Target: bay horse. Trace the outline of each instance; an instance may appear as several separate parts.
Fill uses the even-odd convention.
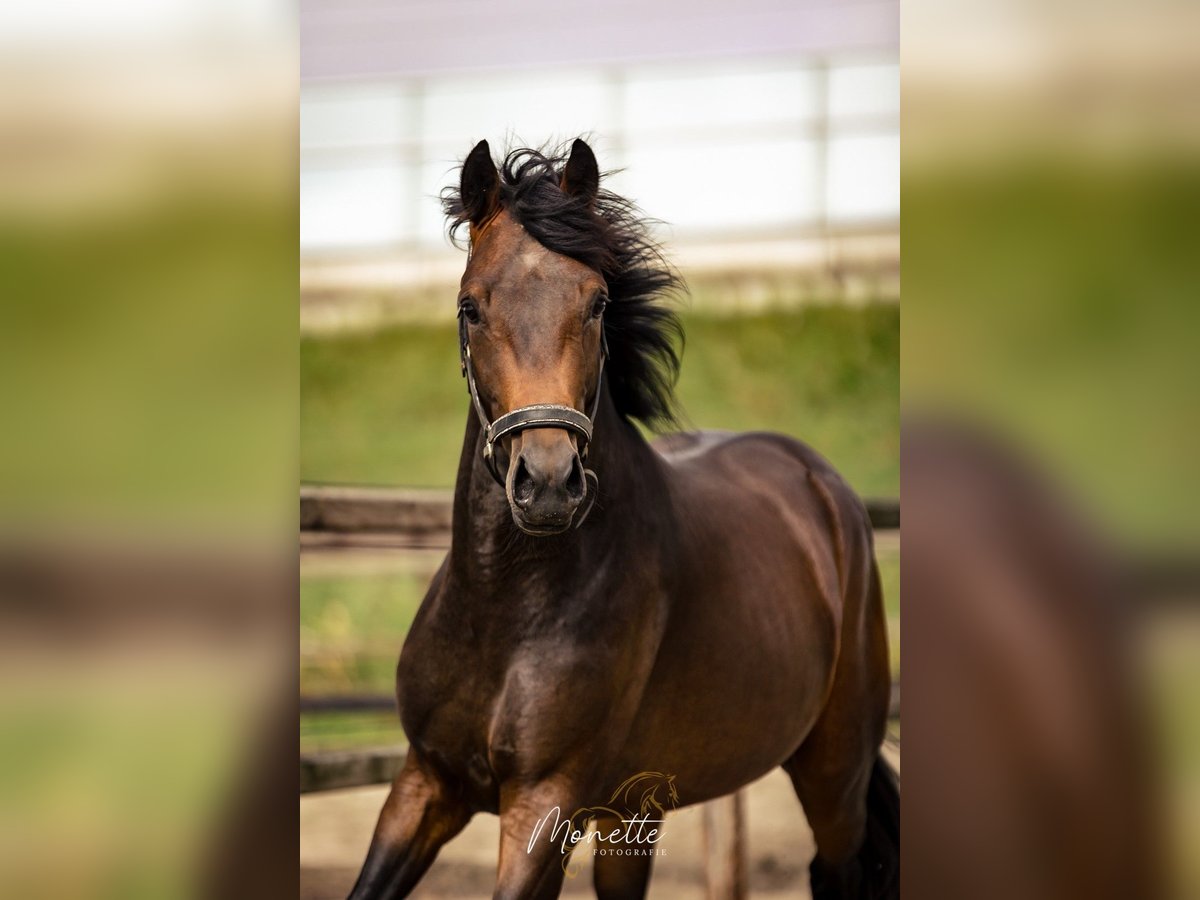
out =
[[[512,150],[498,169],[484,140],[464,159],[459,186],[442,197],[452,236],[465,224],[470,249],[458,299],[460,354],[471,400],[457,473],[450,549],[415,617],[397,664],[397,698],[410,749],[381,812],[352,900],[403,897],[413,889],[442,847],[479,811],[499,814],[501,830],[495,899],[558,897],[564,876],[563,849],[553,841],[530,841],[534,826],[548,814],[599,807],[638,772],[669,775],[682,807],[729,794],[781,765],[790,777],[815,837],[810,879],[815,898],[898,897],[899,783],[880,755],[891,690],[886,627],[870,523],[862,503],[825,459],[799,441],[779,434],[696,432],[647,441],[634,423],[660,426],[677,422],[673,393],[683,329],[666,299],[681,286],[633,203],[601,188],[596,155],[578,139],[564,153]],[[653,857],[610,854],[595,859],[594,888],[601,899],[644,897]]]

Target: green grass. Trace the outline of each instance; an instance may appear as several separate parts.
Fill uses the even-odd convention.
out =
[[[1200,845],[1200,621],[1193,611],[1161,613],[1143,629],[1144,686],[1149,693],[1153,747],[1157,752],[1155,773],[1162,785],[1160,789],[1169,840],[1166,850],[1171,862],[1170,872],[1176,881],[1177,896],[1200,897],[1200,858],[1194,850]]]
[[[108,523],[125,518],[197,522],[277,527],[290,525],[295,421],[295,232],[287,223],[295,209],[250,192],[177,191],[134,206],[129,215],[62,217],[19,223],[0,211],[0,280],[5,286],[0,312],[0,408],[4,408],[4,440],[0,440],[0,492],[5,520],[25,526],[40,518],[85,519]]]
[[[303,713],[300,718],[300,753],[367,748],[404,746],[406,741],[395,711],[375,712],[357,712],[335,712]]]
[[[1196,250],[1195,211],[1200,201],[1200,164],[1194,153],[1135,161],[1018,156],[990,167],[905,166],[903,241],[909,253],[905,258],[904,403],[953,411],[985,423],[1026,452],[1072,493],[1085,498],[1108,532],[1133,543],[1193,546],[1200,537],[1193,499],[1199,489],[1200,421],[1194,414],[1198,366],[1200,255]]]
[[[303,577],[300,584],[300,686],[302,694],[389,694],[393,691],[395,666],[402,643],[429,582],[428,577],[407,572],[351,576],[326,575]]]
[[[823,306],[740,317],[686,316],[687,342],[678,391],[688,424],[694,427],[780,431],[801,437],[829,458],[859,492],[868,495],[897,495],[899,484],[899,308],[889,303],[858,308]],[[304,338],[301,343],[301,479],[308,481],[449,487],[452,483],[469,405],[459,372],[455,336],[451,325],[407,325],[367,335]]]
[[[400,649],[431,577],[426,571],[418,574],[404,570],[352,574],[303,575],[300,582],[300,694],[314,696],[333,694],[368,695],[391,695],[394,690],[394,673]],[[402,745],[404,737],[395,711],[310,712],[300,716],[300,752]]]
[[[842,306],[825,306],[739,318],[690,318],[679,395],[687,416],[695,427],[779,431],[801,438],[823,453],[862,495],[897,495],[899,490],[899,308],[892,304],[855,309]]]
[[[900,639],[901,617],[900,586],[900,554],[897,549],[877,550],[877,561],[879,566],[885,610],[888,619],[890,668],[894,679],[898,679],[900,675]]]

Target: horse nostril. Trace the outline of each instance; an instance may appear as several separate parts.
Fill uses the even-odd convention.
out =
[[[522,456],[518,458],[516,471],[514,475],[512,493],[514,502],[523,509],[528,507],[533,501],[536,489],[535,483]]]
[[[575,502],[583,499],[586,489],[586,484],[581,461],[577,453],[573,458],[570,472],[564,486],[568,498]]]

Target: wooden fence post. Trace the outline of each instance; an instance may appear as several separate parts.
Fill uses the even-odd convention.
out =
[[[745,804],[743,791],[732,794],[703,805],[703,829],[707,900],[744,900],[747,895],[747,873],[744,810]]]

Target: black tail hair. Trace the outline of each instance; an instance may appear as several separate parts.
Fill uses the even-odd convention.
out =
[[[809,869],[813,900],[898,900],[900,893],[900,802],[898,777],[882,757],[878,756],[873,765],[867,789],[867,823],[862,845],[854,858],[841,866],[831,867],[817,856]]]

